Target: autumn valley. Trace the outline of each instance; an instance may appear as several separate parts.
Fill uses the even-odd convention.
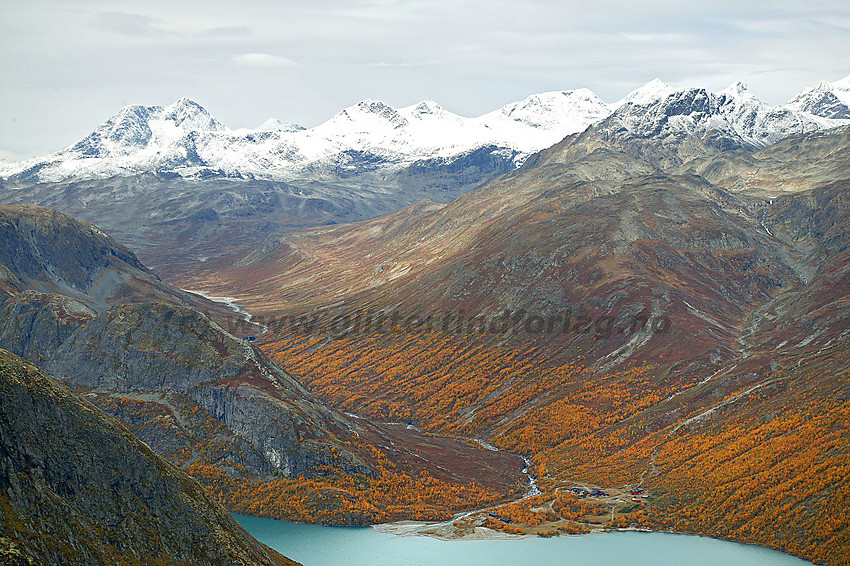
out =
[[[828,566],[850,565],[850,106],[839,107],[846,79],[807,90],[784,107],[762,104],[739,83],[719,93],[652,82],[610,106],[585,89],[537,96],[467,124],[430,101],[398,110],[371,100],[349,108],[321,127],[230,131],[189,98],[165,107],[127,107],[78,144],[51,156],[7,168],[0,186],[0,503],[0,564],[292,564],[245,532],[230,513],[321,525],[365,526],[448,539],[567,536],[620,530],[683,533],[758,545]],[[394,141],[393,151],[372,143],[358,121],[394,135],[420,120],[445,120],[477,131],[546,131],[538,146],[511,146],[498,137],[447,156]],[[558,115],[553,100],[587,119],[568,131],[546,130]],[[303,162],[319,141],[338,152]],[[345,147],[350,123],[357,143]],[[543,107],[549,120],[530,121]]]

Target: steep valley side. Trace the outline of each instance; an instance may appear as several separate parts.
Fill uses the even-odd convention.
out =
[[[662,160],[604,145],[593,128],[531,158],[523,168],[446,205],[423,202],[393,214],[357,224],[301,230],[272,238],[236,265],[197,285],[202,289],[239,289],[239,297],[271,330],[257,339],[261,349],[320,398],[344,410],[378,420],[406,422],[426,432],[464,436],[527,456],[543,494],[468,517],[446,529],[450,534],[485,525],[510,532],[569,533],[588,529],[640,527],[702,534],[767,545],[827,564],[846,563],[850,526],[843,511],[850,487],[846,479],[850,446],[844,421],[848,408],[848,225],[845,131],[800,136],[779,147],[716,154],[669,166],[675,173],[656,169],[679,150],[668,145]]]
[[[252,344],[235,336],[194,307],[197,302],[213,305],[213,314],[224,308],[162,282],[129,253],[96,228],[48,209],[26,206],[3,207],[3,266],[8,286],[0,303],[0,345],[55,375],[100,408],[122,420],[129,429],[159,454],[203,481],[230,508],[265,516],[340,524],[357,524],[417,516],[446,518],[449,512],[507,500],[524,479],[520,457],[493,453],[465,440],[427,435],[350,416],[327,406],[272,362]],[[139,282],[137,301],[121,304],[120,293],[107,304],[97,300],[101,272],[121,268]],[[59,254],[56,233],[65,233],[64,243],[78,254]],[[378,506],[374,498],[382,493],[390,498]],[[73,298],[56,291],[72,290]]]
[[[74,563],[101,564],[296,565],[250,537],[199,483],[161,459],[118,422],[81,399],[56,380],[7,351],[0,348],[0,487],[0,557],[4,564],[55,565]]]

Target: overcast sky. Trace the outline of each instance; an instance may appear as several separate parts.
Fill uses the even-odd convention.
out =
[[[784,103],[805,86],[850,75],[850,2],[807,0],[769,2],[748,0],[676,1],[422,0],[325,1],[151,0],[142,3],[123,0],[0,0],[0,157],[19,158],[57,151],[81,138],[127,104],[166,105],[183,96],[193,98],[229,127],[254,127],[270,117],[311,127],[364,98],[379,99],[398,108],[429,97],[458,114],[475,116],[538,92],[588,87],[610,103],[657,76],[673,86],[703,86],[717,91],[741,79],[757,97],[771,103]]]

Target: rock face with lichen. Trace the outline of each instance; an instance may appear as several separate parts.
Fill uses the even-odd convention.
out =
[[[280,565],[295,564],[252,539],[200,484],[156,455],[121,424],[82,399],[42,371],[5,350],[0,350],[0,563],[29,565],[92,564]]]

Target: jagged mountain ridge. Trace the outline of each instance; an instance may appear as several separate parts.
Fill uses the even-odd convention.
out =
[[[587,89],[541,93],[475,118],[457,116],[430,99],[398,110],[380,101],[366,100],[345,109],[326,122],[310,129],[269,120],[256,130],[226,128],[197,103],[185,97],[168,106],[127,106],[84,139],[54,155],[30,160],[0,169],[0,177],[27,182],[53,182],[71,179],[105,178],[144,172],[178,171],[187,176],[206,171],[233,177],[287,180],[338,173],[341,166],[349,174],[376,170],[395,171],[421,161],[439,159],[452,161],[484,147],[518,165],[530,154],[543,149],[614,114],[621,113],[618,124],[638,136],[659,136],[659,115],[681,117],[665,125],[674,134],[690,133],[703,136],[708,130],[717,130],[745,145],[763,146],[793,134],[835,126],[834,118],[847,118],[838,111],[823,112],[815,102],[806,102],[815,92],[842,93],[842,82],[824,83],[804,92],[784,107],[773,107],[755,99],[740,82],[715,95],[705,89],[668,87],[656,79],[609,106]]]
[[[743,147],[764,147],[787,137],[837,125],[827,121],[808,116],[785,107],[774,107],[760,101],[751,94],[743,83],[739,82],[718,93],[699,88],[678,89],[672,92],[662,94],[659,98],[643,104],[629,103],[621,107],[621,115],[615,115],[611,121],[628,131],[627,138],[658,138],[687,135],[703,137],[714,131]]]
[[[120,424],[74,394],[58,381],[7,351],[0,349],[0,487],[0,560],[5,564],[38,565],[130,563],[161,563],[229,566],[235,564],[278,565],[297,564],[256,542],[200,484],[159,457]]]
[[[767,147],[792,136],[833,129],[848,124],[843,120],[828,119],[780,106],[770,106],[753,97],[742,83],[738,83],[718,93],[699,88],[669,89],[657,84],[648,86],[646,96],[639,93],[629,101],[629,97],[613,114],[579,134],[576,142],[565,140],[565,144],[572,147],[572,151],[564,155],[562,161],[567,162],[598,149],[616,150],[640,159],[661,170],[669,170],[696,159],[706,159],[722,153],[744,150],[752,151]]]
[[[397,110],[380,101],[366,100],[342,110],[328,121],[310,129],[268,121],[257,129],[228,130],[195,101],[184,98],[166,107],[128,106],[102,124],[91,134],[79,142],[51,156],[22,163],[15,172],[1,171],[2,178],[12,176],[44,182],[70,179],[102,178],[148,171],[178,171],[191,175],[204,170],[235,177],[283,180],[333,174],[341,168],[363,173],[377,166],[389,170],[397,170],[418,161],[433,159],[455,160],[482,148],[508,155],[513,161],[548,146],[611,113],[608,106],[587,89],[573,91],[542,93],[476,118],[461,117],[428,100]],[[349,167],[345,162],[358,157],[367,162]]]

